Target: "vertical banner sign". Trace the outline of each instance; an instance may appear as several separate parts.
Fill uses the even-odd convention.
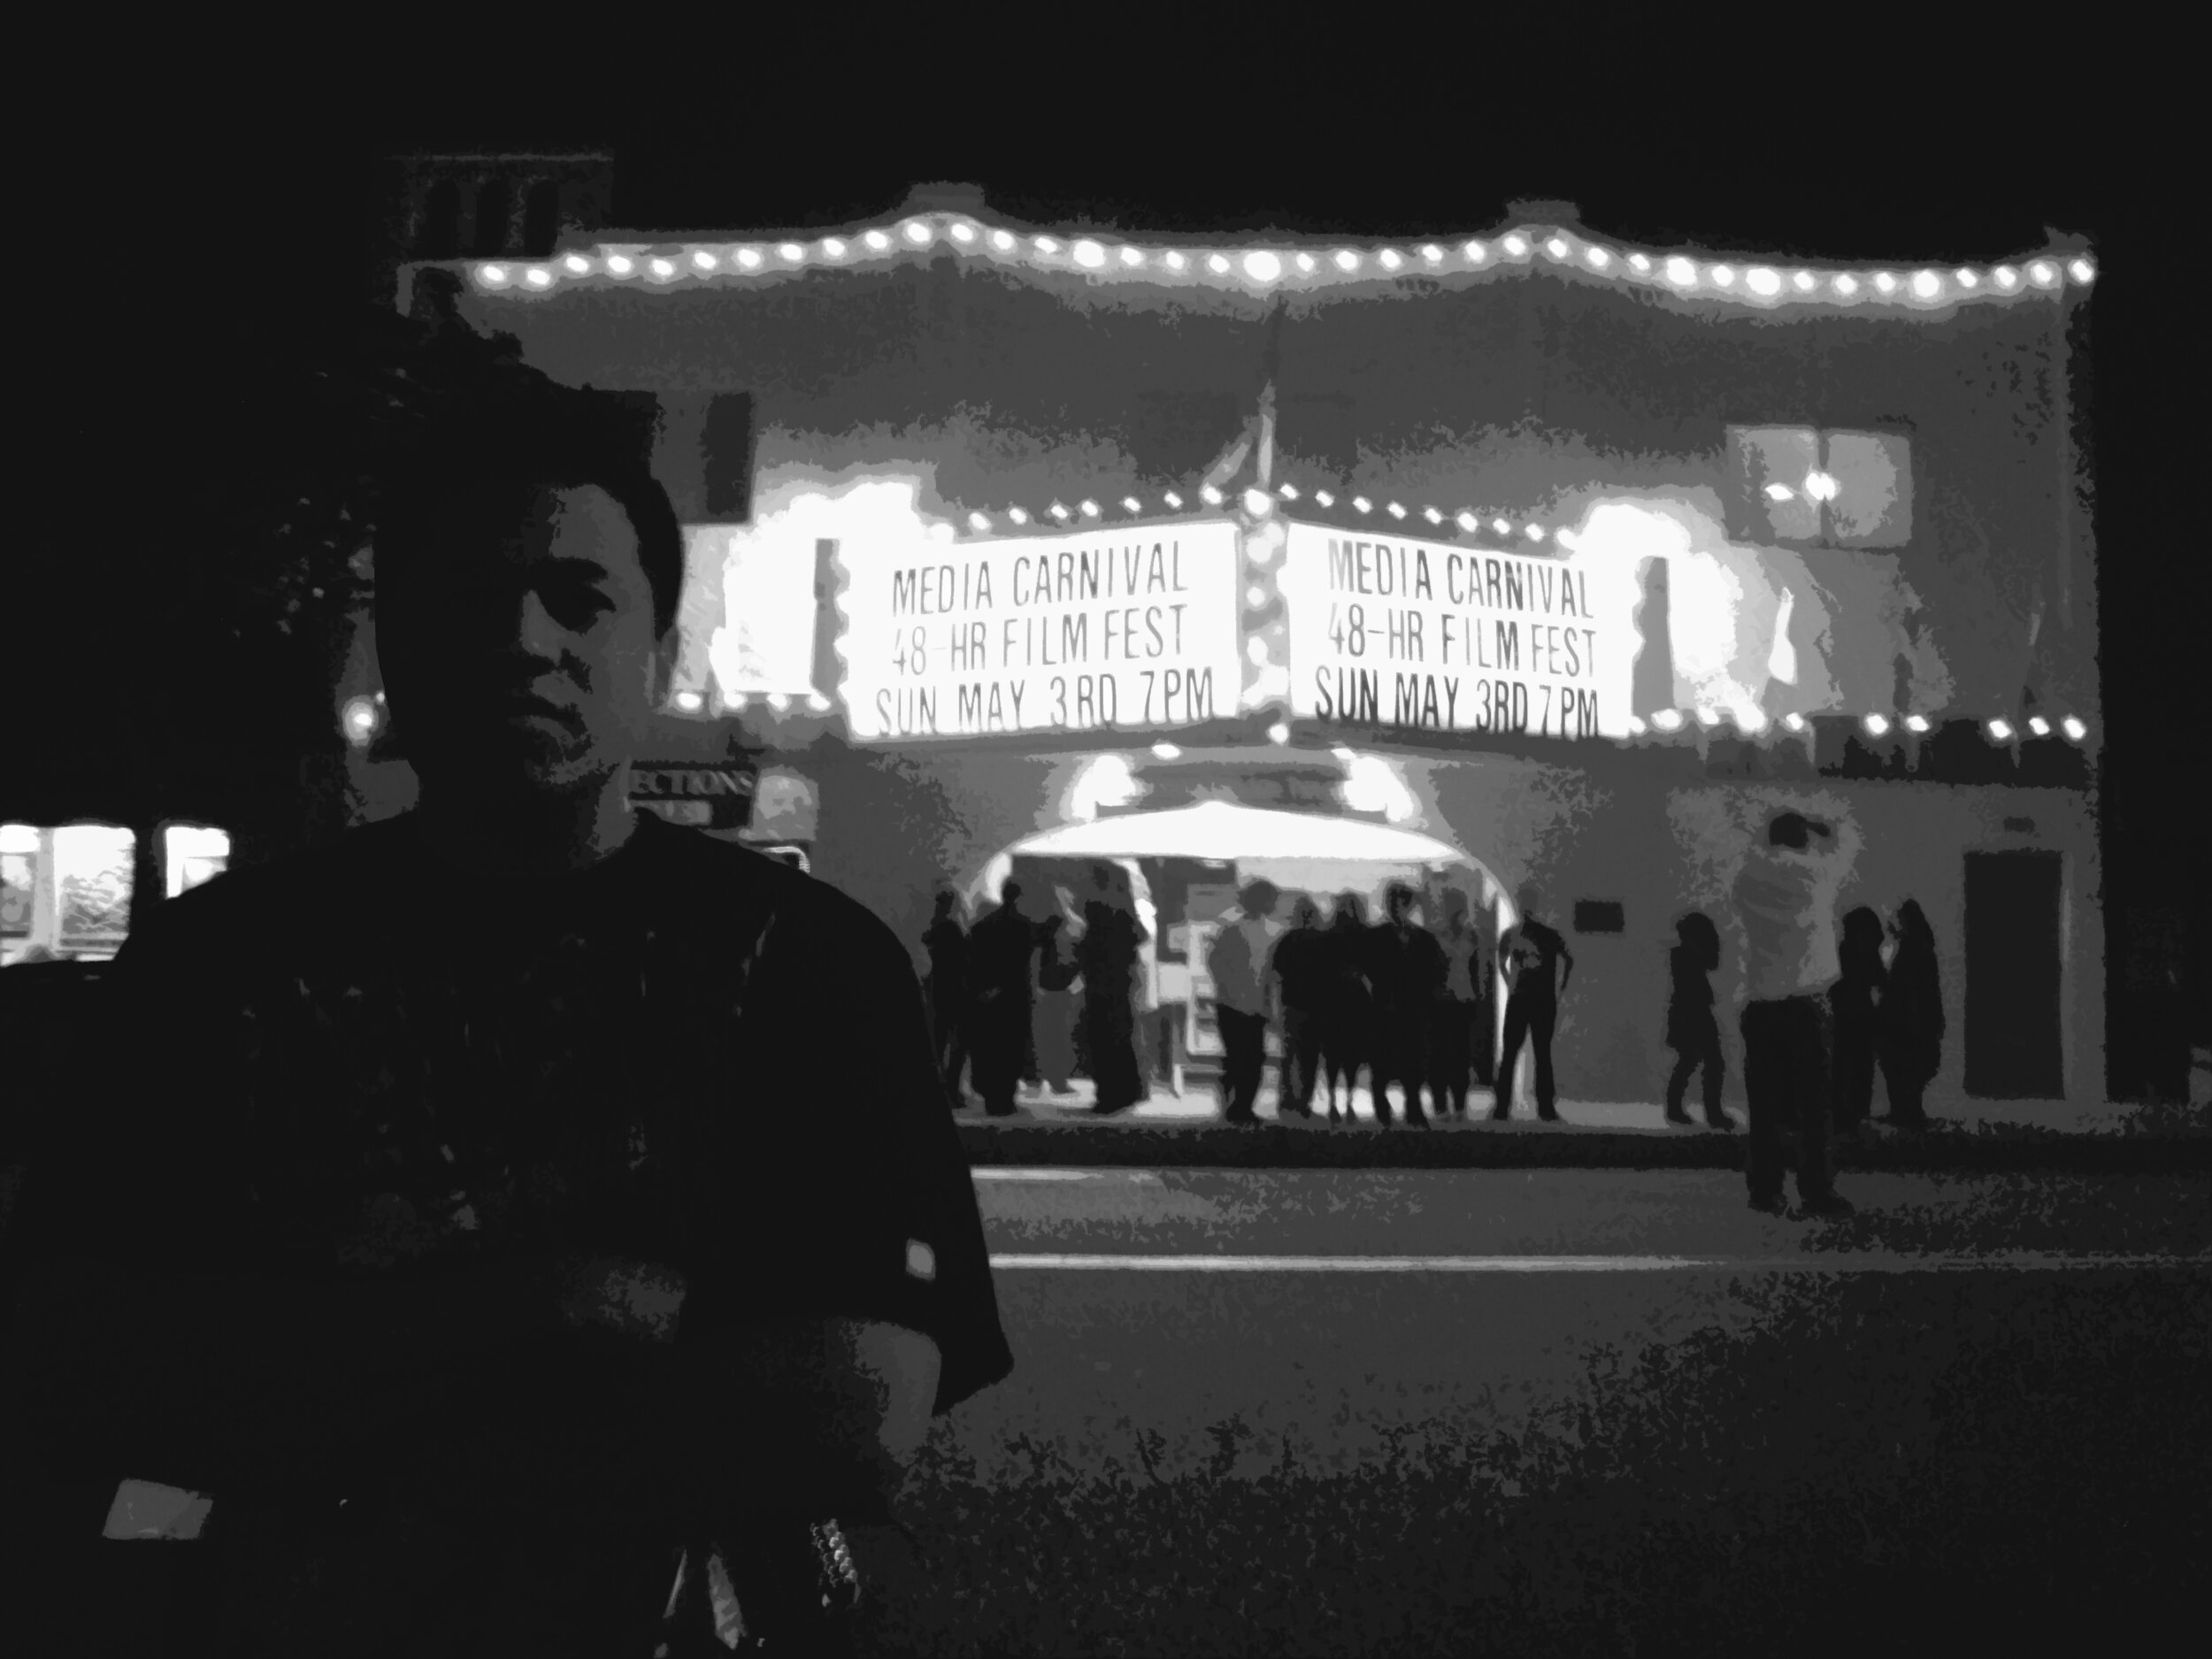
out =
[[[1293,715],[1299,718],[1354,725],[1573,738],[1628,736],[1632,670],[1639,642],[1633,624],[1637,589],[1633,568],[1620,557],[1549,557],[1436,545],[1290,524],[1283,572]]]
[[[881,740],[1007,733],[1148,730],[1184,726],[1233,715],[1240,687],[1238,531],[1233,522],[1208,521],[940,546],[872,548],[857,541],[845,543],[840,695],[853,737]]]

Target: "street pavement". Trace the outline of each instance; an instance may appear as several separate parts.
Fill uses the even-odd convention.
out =
[[[2199,1177],[1864,1176],[1852,1190],[1861,1214],[1836,1225],[1782,1220],[1747,1210],[1740,1179],[1720,1171],[1030,1170],[977,1171],[1016,1374],[937,1424],[902,1511],[912,1536],[865,1535],[873,1652],[1072,1655],[1903,1652],[2078,1634],[2129,1646],[2204,1572],[2212,1444],[2212,1205]]]

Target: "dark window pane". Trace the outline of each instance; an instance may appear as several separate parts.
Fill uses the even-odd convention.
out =
[[[504,180],[495,179],[485,183],[478,192],[475,227],[475,253],[480,257],[496,256],[507,250],[511,198],[509,188]]]
[[[1624,908],[1621,902],[1584,900],[1577,902],[1574,908],[1574,929],[1578,933],[1619,933],[1624,932]]]
[[[541,180],[532,187],[526,198],[522,252],[526,258],[549,257],[556,250],[559,229],[560,191],[557,183]]]

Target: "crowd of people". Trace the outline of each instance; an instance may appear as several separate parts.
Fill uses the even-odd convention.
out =
[[[1424,896],[1402,882],[1385,890],[1385,917],[1371,923],[1362,894],[1294,897],[1286,925],[1276,919],[1281,891],[1261,879],[1246,883],[1203,952],[1224,1056],[1220,1084],[1226,1120],[1254,1125],[1272,1033],[1279,1052],[1279,1114],[1351,1124],[1363,1080],[1378,1125],[1463,1118],[1475,1086],[1494,1090],[1493,1121],[1512,1116],[1517,1067],[1527,1051],[1536,1118],[1560,1122],[1551,1054],[1558,1013],[1575,967],[1565,937],[1542,919],[1542,894],[1532,884],[1519,890],[1517,918],[1490,949],[1459,887]],[[1909,1130],[1927,1125],[1923,1095],[1938,1069],[1945,1026],[1933,935],[1919,904],[1907,899],[1889,922],[1863,906],[1834,921],[1843,862],[1827,854],[1830,826],[1784,811],[1747,861],[1732,897],[1745,949],[1744,1059],[1754,1199],[1771,1208],[1786,1166],[1794,1163],[1808,1204],[1828,1204],[1834,1140],[1876,1120]],[[972,932],[960,923],[956,893],[941,892],[925,941],[941,1063],[957,1102],[964,1071],[992,1116],[1010,1116],[1025,1078],[1068,1096],[1079,1060],[1096,1083],[1095,1113],[1120,1113],[1148,1096],[1141,1038],[1141,953],[1148,941],[1125,869],[1099,864],[1084,903],[1056,887],[1049,915],[1037,920],[1015,880]],[[1701,910],[1681,917],[1671,952],[1664,1039],[1678,1058],[1664,1088],[1666,1122],[1694,1125],[1685,1102],[1694,1079],[1701,1081],[1704,1125],[1725,1132],[1740,1127],[1721,1104],[1726,1068],[1711,976],[1722,967],[1723,928]],[[1870,1117],[1876,1077],[1886,1086],[1888,1114]],[[1492,1051],[1502,996],[1502,1043]]]

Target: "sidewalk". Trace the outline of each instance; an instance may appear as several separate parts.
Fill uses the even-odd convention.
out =
[[[1392,1125],[1379,1129],[1366,1091],[1358,1092],[1355,1120],[1331,1126],[1320,1095],[1312,1118],[1281,1116],[1271,1079],[1259,1095],[1257,1125],[1230,1126],[1210,1085],[1187,1087],[1182,1097],[1159,1087],[1148,1101],[1109,1118],[1093,1115],[1091,1084],[1078,1078],[1067,1097],[1025,1089],[1010,1118],[992,1118],[972,1103],[956,1115],[964,1145],[973,1164],[1257,1167],[1683,1168],[1740,1170],[1745,1151],[1740,1104],[1729,1108],[1739,1126],[1733,1134],[1706,1129],[1694,1102],[1695,1128],[1668,1125],[1661,1102],[1558,1102],[1561,1124],[1541,1124],[1525,1102],[1504,1125],[1487,1121],[1494,1097],[1488,1090],[1471,1091],[1465,1119],[1437,1120],[1426,1130],[1407,1127],[1394,1108]],[[1932,1128],[1914,1134],[1876,1125],[1838,1148],[1839,1168],[1901,1170],[2031,1168],[2091,1171],[2212,1172],[2212,1107],[1968,1101],[1931,1103]]]

